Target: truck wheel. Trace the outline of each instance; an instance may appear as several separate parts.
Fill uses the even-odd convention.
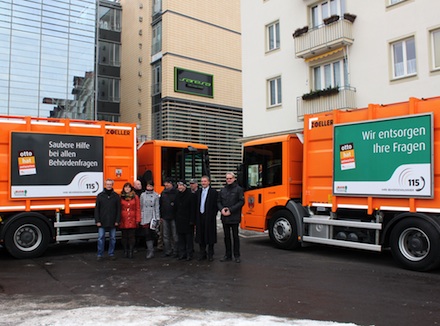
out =
[[[11,255],[17,258],[32,258],[37,257],[44,253],[49,243],[50,232],[47,225],[41,220],[35,217],[25,217],[18,219],[11,224],[6,231],[5,238],[5,247]]]
[[[271,240],[276,247],[283,249],[291,249],[299,247],[298,237],[297,226],[291,213],[285,210],[283,210],[275,213],[269,222],[269,235]]]
[[[418,218],[407,218],[396,225],[391,232],[390,243],[392,253],[395,260],[405,268],[417,271],[428,271],[437,267],[440,263],[440,234],[432,224],[425,220]]]

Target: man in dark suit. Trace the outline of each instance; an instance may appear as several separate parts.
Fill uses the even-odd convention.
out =
[[[196,213],[196,235],[195,242],[199,244],[200,251],[198,260],[206,260],[213,261],[214,249],[214,245],[217,241],[217,224],[216,220],[218,211],[217,204],[217,198],[218,194],[217,191],[210,186],[210,178],[204,175],[201,179],[201,183],[202,187],[196,193],[197,198]]]

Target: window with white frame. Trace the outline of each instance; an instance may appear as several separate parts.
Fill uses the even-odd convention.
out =
[[[152,33],[152,55],[153,55],[162,51],[162,23],[160,20],[158,23],[153,26]]]
[[[269,51],[274,50],[280,48],[280,28],[279,23],[278,21],[268,25],[267,25],[266,31],[267,29],[267,50]]]
[[[390,5],[391,5],[401,2],[406,1],[404,0],[389,0]]]
[[[440,28],[435,30],[431,31],[432,49],[432,58],[433,64],[432,62],[433,68],[434,70],[440,69]]]
[[[282,102],[281,82],[281,78],[280,76],[268,80],[267,84],[268,86],[269,101],[268,102],[269,106],[276,106],[281,104]]]
[[[313,84],[314,90],[320,90],[328,88],[341,87],[349,85],[348,80],[348,73],[347,62],[346,58],[342,58],[331,62],[324,63],[320,65],[316,65],[312,67],[313,79]]]
[[[310,7],[311,13],[311,23],[312,27],[317,27],[323,24],[323,20],[333,15],[337,15],[342,16],[345,11],[345,0],[325,0],[327,1],[322,1]]]
[[[416,62],[415,39],[412,37],[407,39],[395,42],[391,44],[392,55],[393,73],[393,78],[397,78],[415,75],[417,73]]]

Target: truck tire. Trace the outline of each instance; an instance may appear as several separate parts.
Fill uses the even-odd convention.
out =
[[[22,217],[11,223],[6,231],[5,238],[5,247],[12,256],[18,258],[34,258],[42,255],[47,248],[50,240],[50,232],[48,227],[44,221],[36,217]]]
[[[393,257],[402,266],[407,269],[418,271],[428,271],[434,269],[440,265],[440,234],[434,226],[429,222],[420,218],[406,218],[396,225],[391,232],[390,241],[390,245]]]
[[[282,210],[275,213],[269,222],[269,235],[271,240],[277,248],[284,249],[293,249],[299,247],[297,227],[296,223],[292,215],[288,210]]]

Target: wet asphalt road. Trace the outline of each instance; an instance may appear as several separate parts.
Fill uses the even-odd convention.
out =
[[[380,254],[317,246],[304,247],[298,251],[286,251],[273,248],[267,236],[250,232],[243,232],[241,241],[242,263],[219,261],[223,254],[222,233],[216,246],[215,262],[193,260],[189,262],[168,258],[161,258],[158,251],[154,259],[145,261],[145,249],[140,248],[132,260],[122,258],[122,252],[119,242],[116,250],[117,260],[96,261],[96,242],[79,242],[55,245],[50,248],[43,257],[26,260],[15,260],[0,248],[0,306],[7,302],[65,303],[71,308],[95,305],[133,305],[153,307],[168,306],[270,315],[303,319],[345,322],[350,322],[360,325],[440,325],[440,271],[421,273],[403,270],[396,266],[389,253]]]

